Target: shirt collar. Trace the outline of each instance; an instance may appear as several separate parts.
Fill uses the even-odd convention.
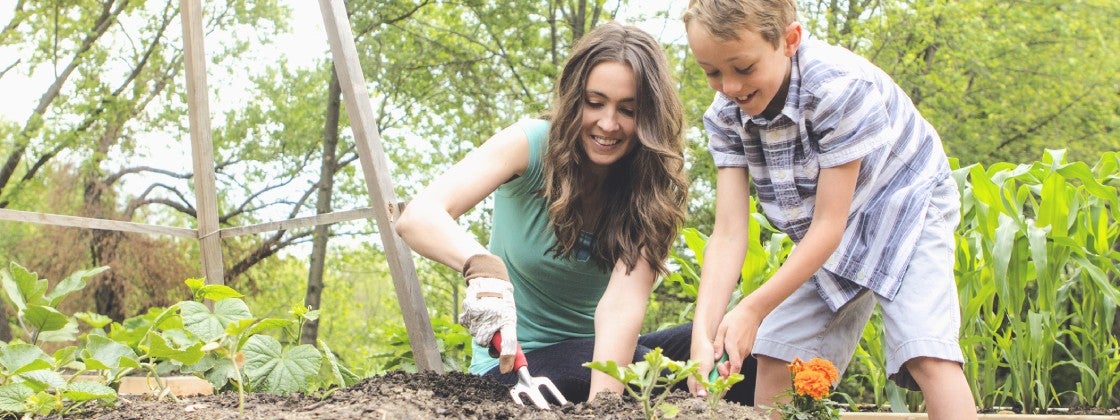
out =
[[[749,122],[757,126],[766,127],[780,120],[784,116],[791,121],[800,121],[801,109],[800,105],[801,97],[800,93],[801,75],[801,69],[799,65],[799,57],[804,49],[806,44],[802,43],[795,55],[791,57],[790,76],[790,84],[784,104],[780,113],[772,119],[766,119],[760,116],[753,116],[745,119]],[[739,114],[743,117],[749,117],[744,114]]]

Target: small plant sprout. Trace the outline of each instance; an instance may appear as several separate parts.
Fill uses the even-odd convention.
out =
[[[305,389],[311,378],[318,373],[322,357],[318,349],[311,345],[302,345],[286,348],[275,338],[261,333],[273,329],[284,330],[299,323],[308,314],[299,310],[298,319],[255,318],[251,313],[241,294],[228,286],[218,285],[205,285],[201,279],[189,279],[185,283],[191,288],[195,301],[179,302],[185,329],[189,331],[216,355],[220,356],[210,370],[208,378],[216,374],[223,380],[233,380],[237,387],[239,398],[239,408],[243,408],[246,388],[277,394],[288,394]],[[213,301],[213,311],[198,301],[207,299]]]
[[[742,381],[745,377],[740,373],[734,373],[725,378],[720,375],[714,367],[706,379],[700,372],[695,373],[695,377],[700,383],[704,387],[708,390],[706,401],[711,412],[714,413],[715,409],[719,402],[732,386]],[[727,360],[726,352],[716,364],[724,362]]]
[[[633,363],[625,367],[619,367],[615,361],[602,362],[594,361],[583,364],[583,366],[605,373],[623,383],[628,394],[640,402],[646,419],[675,417],[679,410],[676,406],[664,402],[674,385],[694,375],[698,369],[698,365],[695,361],[679,362],[663,356],[661,348],[656,348],[644,355],[644,361]]]

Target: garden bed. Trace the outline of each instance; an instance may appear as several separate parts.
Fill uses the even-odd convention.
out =
[[[323,398],[301,394],[286,396],[253,393],[246,395],[243,411],[239,410],[238,395],[234,392],[192,397],[180,397],[178,403],[169,398],[158,399],[149,395],[122,395],[114,407],[97,407],[70,414],[66,418],[126,419],[137,420],[173,420],[231,418],[276,419],[440,418],[517,419],[643,419],[644,415],[638,403],[631,398],[606,395],[591,403],[572,404],[549,411],[515,405],[510,398],[507,387],[490,378],[454,372],[448,374],[392,372],[383,376],[368,378],[346,389],[338,390]],[[683,393],[673,393],[667,400],[680,409],[679,419],[765,419],[761,410],[732,403],[721,402],[713,414],[703,399],[693,398]],[[1120,419],[1120,414],[1072,410],[1063,415],[1038,415],[1030,416],[1002,413],[981,414],[981,420],[1019,419],[1042,420]],[[858,413],[844,413],[843,420],[919,420],[927,418],[922,414]]]
[[[79,414],[70,414],[67,418],[182,420],[244,417],[258,419],[448,418],[527,419],[637,419],[644,418],[640,405],[634,400],[606,394],[592,403],[571,404],[548,411],[514,405],[508,392],[509,388],[490,378],[458,373],[445,374],[393,372],[383,376],[368,378],[349,388],[336,391],[324,398],[305,395],[280,396],[264,394],[247,394],[242,413],[238,408],[238,396],[235,391],[214,395],[179,398],[179,403],[167,398],[159,400],[152,396],[121,396],[116,407],[93,408]],[[677,392],[666,399],[679,408],[682,418],[708,418],[765,419],[760,410],[722,401],[711,416],[705,401]]]

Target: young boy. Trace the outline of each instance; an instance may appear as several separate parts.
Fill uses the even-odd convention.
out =
[[[755,403],[771,406],[790,385],[787,361],[820,357],[832,361],[841,372],[847,367],[875,304],[883,307],[888,377],[903,387],[922,390],[930,419],[976,419],[975,404],[962,368],[963,359],[958,340],[960,317],[954,277],[954,230],[959,220],[959,195],[937,133],[889,76],[869,62],[844,49],[804,38],[802,26],[797,21],[794,0],[692,0],[683,17],[692,53],[718,95],[703,117],[717,171],[716,220],[705,254],[693,331],[692,356],[706,370],[726,351],[730,361],[717,366],[722,375],[740,371],[744,359],[752,354],[759,359]],[[772,223],[798,244],[780,269],[761,287],[724,314],[746,253],[751,177],[762,209]],[[689,387],[699,396],[706,392],[692,380]]]

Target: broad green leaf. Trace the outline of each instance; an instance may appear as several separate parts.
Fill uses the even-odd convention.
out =
[[[82,359],[89,369],[98,370],[104,370],[115,369],[123,367],[139,368],[139,358],[136,354],[130,347],[104,337],[96,336],[88,336],[86,348],[82,352]]]
[[[182,328],[182,320],[178,313],[180,305],[174,305],[167,308],[151,308],[144,314],[126,319],[122,322],[110,324],[109,338],[137,349],[148,333],[157,329],[173,329]]]
[[[25,412],[27,408],[25,402],[35,394],[34,390],[24,383],[12,383],[0,387],[0,411],[19,413]]]
[[[63,397],[67,398],[73,401],[78,402],[93,400],[115,401],[118,395],[115,390],[101,383],[86,381],[79,381],[68,384],[62,392]]]
[[[86,280],[109,269],[108,265],[95,268],[74,272],[57,284],[51,292],[45,297],[49,301],[48,305],[56,308],[63,298],[73,292],[80,290],[85,287]]]
[[[254,335],[266,331],[274,329],[281,329],[292,327],[297,324],[296,320],[275,318],[266,318],[252,325],[252,327],[246,332],[250,335]]]
[[[26,372],[39,369],[49,369],[53,368],[51,362],[52,358],[44,352],[38,347],[28,344],[18,343],[8,345],[0,350],[0,365],[10,374]]]
[[[233,361],[227,358],[216,358],[210,361],[211,365],[204,371],[204,375],[208,382],[216,389],[221,389],[232,380],[237,380],[238,371],[235,368]]]
[[[86,323],[88,325],[95,329],[100,329],[103,327],[112,323],[112,319],[107,316],[91,312],[79,312],[74,314],[74,318]]]
[[[199,297],[198,292],[205,284],[205,279],[201,278],[187,278],[184,282],[191,290],[193,296]]]
[[[300,316],[305,320],[310,321],[315,321],[319,319],[321,311],[320,309],[316,309],[312,310],[308,310]]]
[[[53,353],[52,357],[54,361],[54,366],[65,366],[75,361],[76,355],[79,349],[78,346],[71,345],[60,348]]]
[[[341,387],[347,387],[352,385],[360,379],[348,369],[342,365],[327,344],[322,339],[317,340],[322,354],[326,359],[326,364],[333,381]]]
[[[583,366],[602,372],[613,378],[625,383],[626,376],[622,371],[622,370],[616,362],[612,360],[606,361],[593,361],[584,363]]]
[[[186,330],[181,328],[179,329],[174,329],[164,330],[159,333],[171,345],[177,347],[183,347],[195,344],[202,341]],[[208,343],[204,343],[205,347]]]
[[[222,285],[205,285],[196,292],[196,296],[205,299],[209,299],[216,302],[232,298],[240,298],[245,296],[228,286]]]
[[[176,348],[172,346],[166,341],[164,337],[156,333],[150,333],[149,338],[150,342],[149,355],[153,357],[174,360],[186,365],[196,364],[204,355],[200,348],[205,344],[202,342],[197,342],[184,348]]]
[[[251,318],[252,316],[247,305],[241,299],[224,299],[214,303],[214,311],[212,312],[202,303],[190,301],[180,303],[181,313],[184,327],[202,341],[214,341],[222,337],[226,328],[230,323]]]
[[[227,329],[227,333],[233,335],[238,335],[240,338],[237,343],[237,348],[240,349],[244,347],[249,339],[262,332],[272,329],[281,329],[296,325],[298,323],[294,320],[273,318],[268,318],[251,324],[247,330],[243,327],[246,325],[239,325],[238,332],[234,333],[230,331],[233,327]],[[247,320],[241,324],[245,324]]]
[[[242,347],[250,334],[243,334],[259,321],[254,318],[248,318],[246,319],[242,319],[231,323],[226,326],[225,334],[231,336],[241,337],[241,338],[237,345],[237,348]]]
[[[167,330],[182,328],[184,323],[181,316],[179,306],[175,305],[167,308],[153,308],[145,315],[145,319],[150,319],[149,328],[157,328]]]
[[[24,373],[17,375],[21,378],[36,392],[40,392],[49,389],[63,389],[66,385],[66,380],[57,372],[47,369],[41,369]]]
[[[248,340],[243,351],[246,357],[245,374],[254,386],[254,390],[279,394],[287,394],[308,389],[308,380],[317,374],[321,363],[321,355],[317,349],[310,345],[301,345],[285,350],[275,338],[264,335],[254,335]]]
[[[67,323],[69,319],[66,315],[51,307],[34,304],[26,306],[28,307],[21,313],[21,317],[28,326],[42,332],[62,329]]]
[[[39,279],[37,274],[25,269],[24,267],[13,264],[12,273],[24,302],[28,305],[42,304],[46,304],[45,294],[49,284],[47,279]]]
[[[60,329],[49,331],[43,331],[39,333],[38,340],[40,343],[51,342],[71,342],[77,339],[79,332],[77,320],[71,319],[67,319],[67,321]]]
[[[15,307],[18,312],[26,308],[28,302],[35,302],[35,290],[40,283],[39,283],[37,274],[29,271],[15,262],[10,262],[8,271],[0,271],[0,278],[4,291]],[[46,288],[46,284],[43,281],[42,288],[38,293],[40,296]]]

